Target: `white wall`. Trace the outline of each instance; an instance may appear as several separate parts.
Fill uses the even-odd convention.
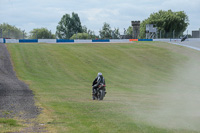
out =
[[[0,43],[3,43],[3,38],[0,38]]]
[[[110,42],[120,42],[118,43],[122,42],[120,43],[125,42],[130,42],[129,39],[110,39]]]
[[[166,42],[170,42],[170,39],[153,39],[153,41],[159,41]]]
[[[74,43],[92,43],[92,40],[74,40]]]
[[[5,43],[19,43],[19,39],[6,39]]]
[[[56,43],[56,39],[38,39],[38,43]]]

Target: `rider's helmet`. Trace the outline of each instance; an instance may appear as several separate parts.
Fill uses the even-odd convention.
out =
[[[97,75],[97,76],[101,76],[102,74],[100,71]]]

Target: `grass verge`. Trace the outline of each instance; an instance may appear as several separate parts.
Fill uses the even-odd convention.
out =
[[[1,128],[0,132],[4,133],[7,132],[12,132],[16,131],[20,129],[21,125],[19,125],[17,120],[14,119],[0,118],[0,130]]]
[[[199,120],[194,117],[181,117],[188,113],[192,113],[193,109],[183,113],[179,117],[180,111],[185,110],[184,103],[180,102],[180,108],[174,108],[173,102],[177,103],[180,101],[172,97],[177,93],[185,96],[185,88],[191,88],[198,94],[200,90],[196,89],[200,86],[197,79],[191,84],[191,78],[195,78],[200,73],[198,69],[200,65],[196,61],[200,56],[199,52],[182,47],[160,42],[137,42],[139,43],[117,44],[6,44],[11,55],[15,70],[19,78],[28,83],[35,94],[35,98],[39,105],[44,108],[43,112],[39,117],[40,121],[45,124],[48,130],[54,132],[68,132],[72,133],[89,132],[107,132],[111,133],[121,132],[125,133],[136,132],[195,132],[200,130],[198,127]],[[108,93],[104,100],[100,102],[91,100],[91,85],[93,80],[98,72],[102,72],[106,80]],[[188,123],[179,123],[172,118],[182,121],[190,120]],[[193,63],[194,71],[190,73],[190,63]],[[180,75],[182,72],[188,72],[181,76]],[[167,110],[167,108],[172,108],[172,110]],[[184,87],[178,86],[183,84]],[[189,78],[186,77],[189,73]]]

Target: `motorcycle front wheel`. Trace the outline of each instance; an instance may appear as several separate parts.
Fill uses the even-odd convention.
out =
[[[99,100],[103,100],[103,99],[105,95],[105,91],[103,90],[98,91],[100,92]]]

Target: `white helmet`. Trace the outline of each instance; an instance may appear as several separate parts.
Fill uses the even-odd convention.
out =
[[[97,76],[101,76],[102,74],[100,71]]]

